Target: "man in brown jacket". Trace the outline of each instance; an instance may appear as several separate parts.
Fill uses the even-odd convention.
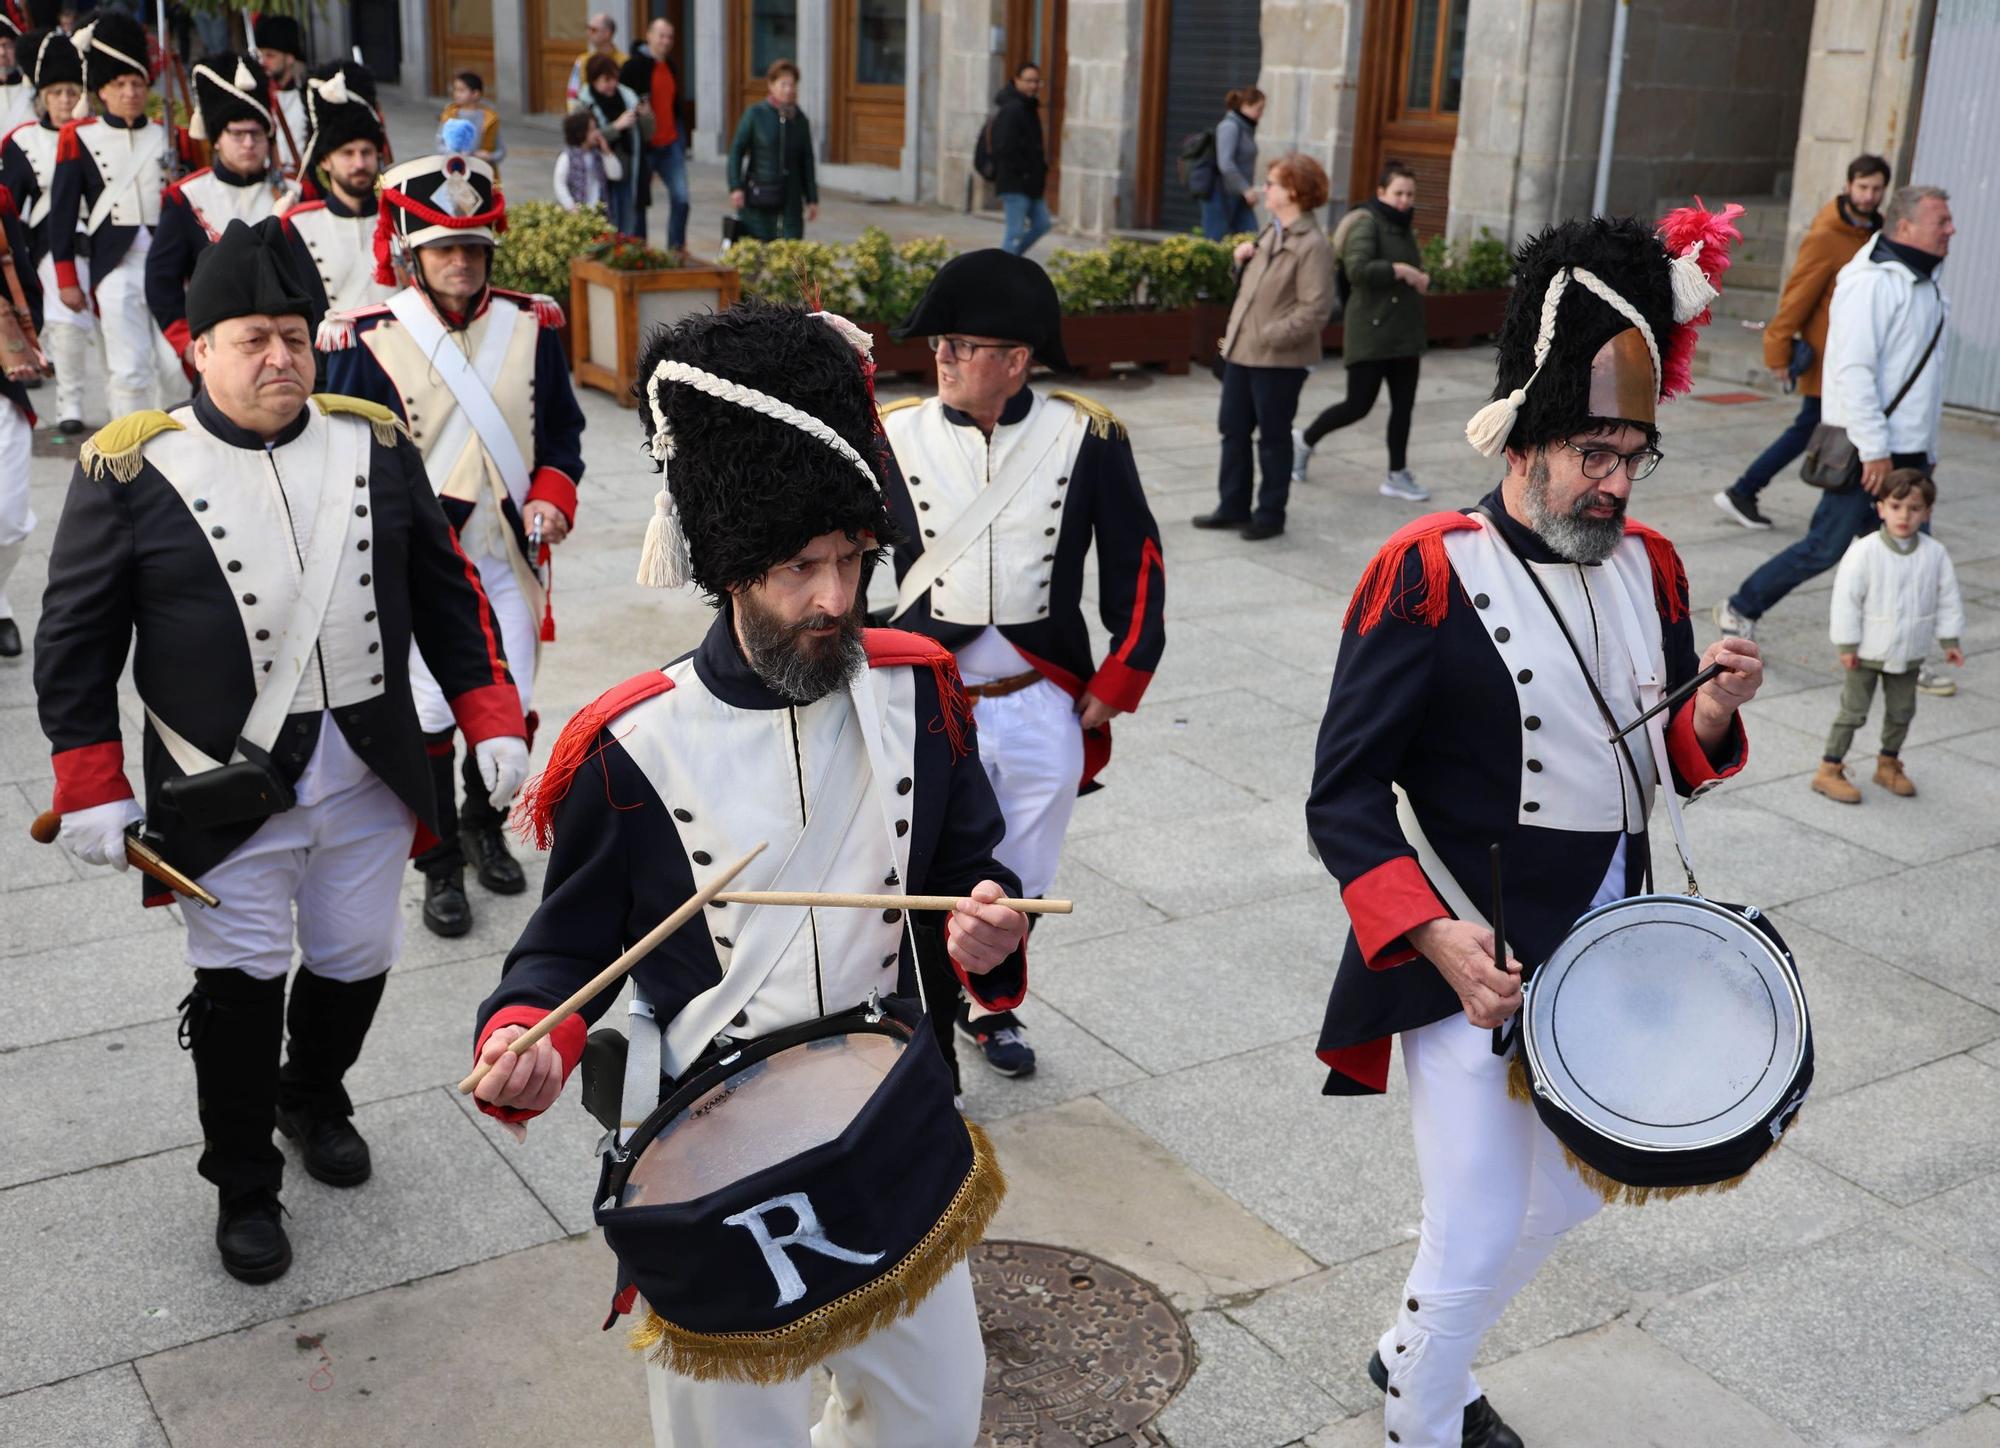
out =
[[[1757,507],[1756,496],[1778,472],[1801,455],[1821,417],[1821,369],[1836,274],[1880,229],[1880,206],[1892,176],[1887,159],[1866,153],[1849,163],[1845,189],[1815,214],[1781,294],[1777,308],[1763,335],[1764,362],[1782,387],[1800,393],[1801,407],[1795,418],[1730,488],[1713,495],[1716,506],[1747,529],[1768,530],[1773,524]],[[1800,341],[1807,350],[1794,360]]]

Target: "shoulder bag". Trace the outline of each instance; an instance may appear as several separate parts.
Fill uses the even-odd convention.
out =
[[[1800,474],[1802,481],[1831,493],[1848,492],[1859,485],[1863,463],[1843,426],[1821,422],[1815,427],[1808,441]],[[1891,415],[1907,394],[1929,361],[1941,337],[1945,319],[1941,309],[1937,327],[1915,367],[1884,410],[1884,417]]]

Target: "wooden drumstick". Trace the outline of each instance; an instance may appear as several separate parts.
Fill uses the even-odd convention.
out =
[[[507,1051],[521,1056],[602,991],[616,983],[659,944],[692,919],[767,847],[761,842],[698,891],[584,986],[508,1045]],[[483,1060],[458,1085],[459,1094],[470,1094],[492,1067]]]
[[[949,911],[968,896],[861,894],[791,891],[738,891],[720,894],[716,899],[729,904],[799,906],[818,908],[906,909],[932,911]],[[1032,899],[1004,897],[994,903],[1024,914],[1072,914],[1072,902],[1065,899]]]
[[[1496,841],[1490,848],[1492,904],[1490,913],[1495,942],[1495,965],[1502,973],[1507,971],[1507,948],[1504,933],[1503,889],[1500,846]],[[1507,1028],[1504,1024],[1493,1028],[1492,1043],[1493,1053],[1497,1056],[1505,1056],[1508,1042]]]
[[[192,899],[209,908],[220,908],[220,899],[173,866],[143,841],[128,835],[126,842],[126,858],[131,865],[176,893]],[[60,831],[61,815],[51,809],[42,813],[30,825],[30,835],[37,843],[50,844],[56,841]]]

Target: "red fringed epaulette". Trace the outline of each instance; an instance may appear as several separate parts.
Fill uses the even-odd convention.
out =
[[[1641,539],[1646,550],[1655,586],[1656,603],[1663,622],[1674,623],[1687,619],[1689,586],[1684,566],[1673,544],[1664,535],[1645,525],[1637,523],[1628,518],[1625,524],[1626,533]]]
[[[545,294],[524,292],[501,288],[492,288],[493,295],[504,297],[524,308],[533,312],[539,325],[545,329],[558,330],[564,325],[565,315],[562,306],[556,299]]]
[[[941,710],[939,726],[949,739],[953,760],[964,758],[969,751],[964,731],[972,709],[960,680],[954,656],[943,644],[923,634],[896,629],[863,629],[863,641],[870,668],[902,666],[930,668],[935,679]]]
[[[512,812],[511,825],[518,836],[545,850],[553,843],[553,815],[571,788],[578,770],[598,752],[597,735],[615,718],[639,702],[674,688],[673,680],[660,670],[652,670],[635,676],[605,692],[579,712],[567,724],[556,741],[545,769],[525,784]]]
[[[55,158],[57,163],[79,159],[83,153],[83,147],[76,133],[80,127],[97,124],[95,116],[64,123],[59,132]]]
[[[1366,634],[1387,616],[1435,628],[1441,625],[1449,608],[1450,569],[1443,542],[1444,534],[1479,527],[1473,518],[1457,512],[1439,512],[1420,517],[1395,532],[1368,565],[1354,591],[1342,626]],[[1419,553],[1423,580],[1418,588],[1403,588],[1402,578],[1408,553],[1414,547]]]

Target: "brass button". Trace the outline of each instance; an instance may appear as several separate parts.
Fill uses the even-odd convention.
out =
[[[365,476],[355,476],[354,483],[357,488],[362,488],[366,486],[367,480]]]
[[[359,576],[359,583],[363,586],[369,586],[372,582],[372,575],[365,572]]]
[[[739,1027],[747,1026],[749,1018],[748,1018],[747,1010],[739,1011],[732,1021],[733,1025]]]
[[[380,641],[371,641],[367,648],[367,652],[371,654],[379,652],[380,648]]]
[[[372,622],[376,620],[377,616],[377,611],[371,609],[365,612],[364,617],[364,622]]]
[[[1050,505],[1051,509],[1060,509],[1062,506],[1062,499],[1054,500]]]
[[[914,474],[908,477],[907,481],[910,486],[915,486],[920,484],[920,478]]]
[[[919,501],[918,506],[919,510],[927,511],[931,507],[927,501]]]
[[[726,936],[719,935],[714,938],[717,944],[725,948],[733,948],[732,941]]]
[[[195,511],[199,512],[206,511],[208,504],[205,499],[198,498],[193,500],[192,507]]]
[[[1054,536],[1057,531],[1053,526],[1049,528],[1045,529],[1045,536]]]
[[[886,969],[894,967],[898,957],[893,953],[884,956],[881,964],[881,968]]]
[[[927,538],[934,538],[936,535],[935,530],[927,528],[923,530],[923,535]]]
[[[1057,479],[1056,485],[1059,487],[1066,486],[1069,480],[1068,476],[1062,476]]]
[[[383,681],[383,675],[379,674],[371,675],[370,683],[374,685],[380,685]]]
[[[896,886],[899,882],[899,874],[893,867],[884,878],[884,884],[890,886]]]
[[[1414,1312],[1419,1310],[1419,1305],[1418,1300],[1412,1297],[1408,1299],[1406,1305],[1408,1310]],[[1398,1351],[1402,1351],[1399,1346]]]
[[[712,857],[708,852],[698,850],[691,853],[690,858],[697,865],[706,866],[712,863]]]
[[[1392,1384],[1388,1389],[1389,1396],[1397,1398],[1401,1397],[1400,1389]]]

